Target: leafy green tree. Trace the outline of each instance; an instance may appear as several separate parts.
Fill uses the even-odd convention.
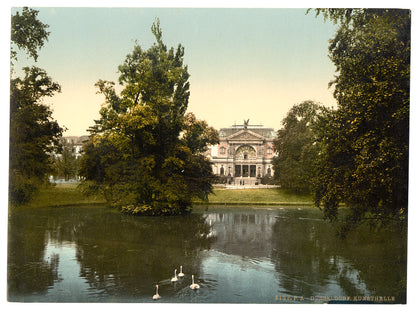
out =
[[[56,154],[54,158],[54,175],[57,177],[63,178],[67,181],[75,178],[78,176],[79,164],[79,158],[76,157],[74,143],[73,141],[69,142],[64,139],[63,138],[61,142],[62,148],[60,154]]]
[[[410,60],[410,11],[389,9],[323,9],[316,12],[340,25],[334,38],[330,40],[329,53],[338,73],[330,84],[335,86],[334,95],[338,102],[338,109],[328,121],[323,129],[322,140],[325,145],[315,190],[315,203],[322,208],[329,219],[337,219],[339,203],[344,202],[350,207],[351,213],[344,228],[345,232],[352,227],[363,220],[374,220],[378,223],[385,223],[393,219],[407,222],[408,186]]]
[[[29,201],[40,185],[52,170],[50,154],[59,149],[59,141],[63,130],[52,117],[52,113],[48,106],[42,103],[43,98],[53,96],[55,92],[60,92],[60,86],[51,79],[44,70],[36,67],[23,67],[24,78],[11,76],[10,95],[10,141],[9,156],[10,160],[9,167],[9,197],[12,205],[18,205]],[[48,26],[43,24],[36,19],[38,11],[24,7],[21,16],[18,11],[12,18],[12,67],[17,54],[13,49],[14,44],[20,49],[27,49],[30,56],[37,60],[37,49],[43,46],[44,41],[49,33],[45,30]]]
[[[49,26],[38,20],[37,17],[39,11],[25,7],[23,7],[21,12],[16,12],[11,18],[11,42],[13,43],[11,46],[11,60],[17,60],[17,52],[14,47],[14,45],[21,50],[26,50],[27,54],[36,61],[38,57],[38,51],[44,44],[51,32],[45,31]]]
[[[180,45],[176,49],[172,48],[168,50],[162,40],[162,32],[157,19],[151,29],[157,41],[147,50],[143,50],[139,45],[135,46],[132,53],[128,54],[123,64],[119,66],[119,83],[124,87],[119,96],[114,87],[114,82],[99,80],[96,85],[105,98],[105,103],[100,111],[101,117],[91,129],[91,136],[84,148],[81,164],[80,172],[85,178],[87,183],[102,190],[107,200],[113,205],[128,213],[157,215],[166,214],[180,214],[190,210],[192,197],[206,198],[212,190],[211,183],[213,179],[210,162],[202,155],[208,144],[218,143],[218,133],[204,122],[197,120],[193,114],[186,114],[189,96],[189,75],[187,67],[183,65],[184,48]]]
[[[322,117],[326,111],[324,107],[317,104],[312,101],[305,101],[292,107],[282,122],[283,128],[278,130],[276,138],[274,142],[274,147],[278,155],[274,161],[275,179],[281,187],[297,192],[309,192],[311,190],[316,168],[315,163],[320,151],[320,145],[317,141],[316,124]]]

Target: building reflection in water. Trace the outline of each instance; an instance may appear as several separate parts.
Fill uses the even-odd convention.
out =
[[[372,295],[395,296],[398,302],[404,302],[406,296],[406,234],[394,227],[376,233],[365,228],[350,234],[346,240],[337,240],[333,225],[321,220],[319,210],[307,209],[302,210],[267,208],[238,208],[219,210],[214,208],[187,216],[159,218],[125,216],[104,208],[61,208],[16,212],[9,217],[8,275],[8,301],[126,301],[147,302],[154,293],[154,284],[159,283],[165,302],[274,302],[275,294],[285,294],[294,296],[335,295]],[[189,277],[194,273],[204,290],[192,295],[185,281],[173,286],[169,279],[180,265],[184,266],[184,272]]]
[[[265,209],[246,211],[244,213],[228,211],[207,213],[206,221],[211,221],[216,240],[211,248],[222,253],[253,259],[254,264],[257,259],[270,260],[274,267],[278,280],[274,285],[278,286],[279,293],[297,296],[331,295],[335,296],[394,296],[400,303],[406,300],[406,233],[394,226],[388,227],[378,232],[364,226],[353,232],[344,240],[338,239],[334,225],[322,220],[322,216],[318,210],[270,210]]]
[[[213,230],[217,239],[212,245],[211,248],[227,254],[250,257],[269,257],[272,249],[271,239],[272,240],[273,225],[275,221],[275,217],[265,213],[233,213],[211,213],[206,216],[206,222],[212,221]]]

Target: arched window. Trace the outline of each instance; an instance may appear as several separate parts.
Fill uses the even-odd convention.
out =
[[[225,167],[221,166],[220,171],[220,175],[224,175],[224,168]]]
[[[256,156],[256,152],[254,148],[248,145],[242,145],[237,149],[235,153],[235,157],[238,159],[246,159],[255,158]]]

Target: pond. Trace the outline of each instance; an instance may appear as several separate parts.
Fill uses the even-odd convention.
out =
[[[337,239],[333,225],[323,220],[320,211],[309,207],[266,207],[258,206],[226,207],[198,206],[191,215],[160,218],[126,216],[103,206],[50,208],[13,212],[9,217],[8,278],[8,300],[22,302],[121,302],[156,303],[293,303],[361,302],[406,303],[406,234],[393,227],[380,231],[363,228],[350,234],[345,240]],[[190,290],[191,275],[200,286],[198,290]],[[185,275],[172,282],[175,270],[179,273],[180,265]],[[152,301],[157,283],[161,299]]]

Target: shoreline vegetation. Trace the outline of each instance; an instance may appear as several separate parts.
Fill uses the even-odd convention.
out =
[[[276,188],[269,189],[265,188],[255,189],[240,189],[226,190],[214,187],[214,192],[208,196],[208,202],[197,199],[193,200],[193,205],[219,205],[223,206],[242,205],[293,206],[306,205],[313,207],[312,197],[308,195],[294,194],[282,189]],[[38,195],[30,202],[20,208],[61,207],[70,206],[97,205],[105,205],[107,202],[102,195],[94,195],[88,196],[83,194],[79,189],[77,183],[65,183],[45,187],[41,189]]]

